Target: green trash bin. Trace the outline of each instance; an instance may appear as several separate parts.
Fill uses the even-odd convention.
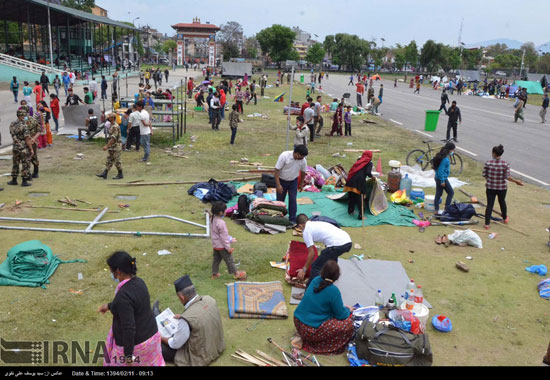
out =
[[[304,74],[301,74],[300,77],[300,82],[303,83],[305,82],[305,79]]]
[[[425,131],[435,131],[437,127],[439,116],[441,112],[442,111],[436,110],[426,110],[426,112]]]

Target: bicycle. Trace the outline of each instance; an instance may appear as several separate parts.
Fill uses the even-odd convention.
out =
[[[427,140],[422,142],[428,146],[428,150],[426,151],[419,149],[412,150],[408,155],[406,159],[407,166],[419,165],[424,172],[431,163],[434,156],[433,151],[439,150],[442,146],[432,148],[429,144],[433,142],[433,140]],[[455,152],[452,156],[449,156],[450,164],[450,171],[451,175],[460,175],[463,170],[463,161],[460,155]],[[452,141],[452,139],[448,140],[440,140],[445,143],[445,144]]]

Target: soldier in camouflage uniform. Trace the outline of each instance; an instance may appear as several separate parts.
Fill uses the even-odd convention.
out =
[[[34,170],[31,178],[39,178],[39,171],[38,148],[38,139],[41,134],[41,125],[39,119],[40,116],[38,114],[34,117],[30,117],[27,123],[31,136],[33,151],[34,154],[30,160],[33,166]]]
[[[30,132],[27,126],[25,119],[28,115],[25,110],[19,110],[17,113],[18,120],[10,125],[10,132],[13,142],[13,153],[12,157],[13,161],[12,176],[12,181],[8,182],[8,185],[17,185],[17,178],[19,174],[19,164],[22,163],[22,186],[31,186],[31,184],[27,182],[30,177],[30,159],[33,154]]]
[[[103,148],[104,151],[108,151],[108,155],[105,169],[103,173],[95,176],[101,177],[99,178],[107,179],[107,174],[113,165],[114,164],[118,171],[118,175],[112,179],[124,179],[123,174],[122,167],[120,159],[122,150],[122,144],[120,127],[116,123],[116,115],[112,113],[106,119],[111,123],[111,127],[109,129],[109,133],[110,135],[108,143]]]

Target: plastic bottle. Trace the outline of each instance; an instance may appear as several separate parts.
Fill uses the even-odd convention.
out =
[[[387,302],[386,306],[388,310],[392,310],[396,308],[396,304],[393,298],[390,297]]]
[[[375,296],[375,305],[379,307],[380,309],[384,307],[384,299],[382,295],[381,290],[378,290]]]
[[[405,299],[407,300],[409,298],[409,294],[410,290],[416,290],[416,285],[413,279],[410,279],[410,281],[407,285],[405,293]]]
[[[407,298],[406,305],[406,309],[410,311],[412,311],[415,305],[414,298],[414,291],[412,288],[409,292],[409,297]]]
[[[406,300],[403,294],[402,296],[401,294],[398,307],[400,309],[404,309],[406,304]]]
[[[407,173],[405,177],[401,179],[399,187],[400,190],[405,190],[407,195],[409,198],[412,190],[412,181],[408,176],[408,174]]]
[[[396,293],[392,293],[392,296],[391,297],[394,303],[394,305],[398,306],[397,301],[395,294]]]
[[[424,303],[423,302],[423,297],[422,286],[418,284],[417,289],[415,292],[415,303],[420,304]]]

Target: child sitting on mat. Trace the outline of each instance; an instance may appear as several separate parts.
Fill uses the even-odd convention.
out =
[[[220,278],[219,270],[219,266],[223,258],[228,268],[228,272],[234,275],[235,280],[246,280],[246,272],[242,271],[237,271],[233,258],[234,248],[231,248],[230,243],[235,241],[234,239],[230,239],[225,221],[223,219],[227,207],[225,203],[221,201],[217,201],[213,203],[211,210],[211,236],[213,248],[212,279]]]

